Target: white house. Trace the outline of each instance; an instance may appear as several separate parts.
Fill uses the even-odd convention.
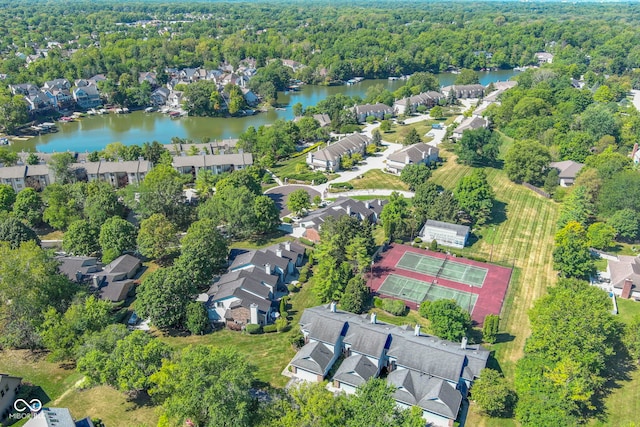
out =
[[[442,427],[451,427],[456,419],[463,400],[467,395],[470,387],[487,363],[490,352],[478,345],[468,345],[466,338],[459,344],[420,333],[420,327],[411,328],[404,326],[400,327],[377,321],[376,315],[358,315],[337,309],[334,302],[326,306],[307,308],[302,315],[299,323],[305,339],[305,344],[290,362],[290,370],[294,377],[304,381],[319,382],[327,377],[337,359],[342,355],[344,359],[332,377],[333,386],[348,394],[354,393],[356,389],[370,379],[378,377],[384,369],[387,373],[386,382],[395,388],[393,397],[400,408],[421,407],[423,420],[430,425]]]
[[[355,153],[365,154],[366,148],[371,142],[371,138],[362,134],[352,134],[324,148],[314,152],[307,153],[307,164],[313,169],[335,172],[340,169],[340,159],[345,155],[352,155]]]
[[[550,163],[550,167],[558,170],[559,176],[559,182],[560,186],[565,187],[572,186],[577,176],[580,171],[584,166],[584,164],[570,160],[555,162]]]
[[[422,164],[429,165],[438,160],[439,154],[439,148],[423,143],[418,143],[403,148],[395,152],[388,156],[386,169],[393,173],[399,174],[407,165],[414,164]]]
[[[11,376],[6,374],[0,374],[0,423],[2,423],[6,420],[8,416],[13,410],[13,405],[16,398],[16,395],[21,385],[22,379],[18,377]]]
[[[487,128],[489,125],[489,121],[481,117],[473,116],[464,119],[456,129],[452,133],[451,138],[455,140],[461,139],[464,131],[471,130],[476,130],[482,128]]]
[[[419,234],[420,238],[425,242],[429,242],[436,240],[439,245],[448,246],[458,248],[463,248],[467,243],[470,232],[470,228],[467,226],[432,220],[427,220]]]
[[[438,104],[439,101],[445,97],[442,93],[433,91],[428,91],[409,97],[401,99],[396,101],[393,106],[397,114],[407,114],[416,112],[417,108],[421,105],[430,108]]]

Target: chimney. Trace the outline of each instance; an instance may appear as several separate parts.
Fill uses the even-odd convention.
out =
[[[460,348],[464,350],[468,349],[467,348],[467,345],[468,339],[466,336],[462,338],[461,346]]]
[[[285,250],[290,251],[291,251],[291,243],[292,242],[288,241],[286,242],[285,243]]]
[[[372,324],[376,324],[377,322],[377,316],[375,312],[371,313],[370,321]]]
[[[631,293],[633,286],[633,282],[629,279],[625,279],[621,295],[621,298],[629,299],[631,297]]]
[[[409,164],[411,161],[409,154],[407,153],[405,156],[405,164]]]
[[[258,317],[258,305],[256,304],[251,304],[250,307],[250,324],[259,324]]]
[[[271,265],[268,263],[264,265],[265,271],[265,272],[267,275],[271,275],[272,273],[271,269]]]
[[[100,287],[99,286],[99,282],[98,277],[99,276],[95,275],[92,277],[93,285],[96,288]]]
[[[414,335],[416,336],[420,336],[420,328],[421,328],[419,324],[416,324],[416,325],[414,329]]]
[[[347,215],[351,216],[351,207],[349,204],[346,209]]]
[[[75,275],[76,279],[76,280],[78,283],[82,282],[83,276],[82,272],[78,270]]]
[[[276,251],[276,255],[281,258],[283,257],[282,250],[283,249],[278,248]]]
[[[336,312],[336,303],[332,301],[330,304],[330,311],[334,313]]]

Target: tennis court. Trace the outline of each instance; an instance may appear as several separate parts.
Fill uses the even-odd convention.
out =
[[[477,301],[478,295],[441,286],[435,284],[393,274],[389,274],[378,289],[379,294],[386,295],[413,302],[418,304],[425,300],[434,301],[442,299],[452,299],[456,301],[459,306],[471,313]]]
[[[441,277],[445,279],[475,287],[482,287],[488,271],[487,269],[454,261],[449,258],[443,259],[407,251],[402,256],[395,267],[424,274],[435,277],[436,279]]]

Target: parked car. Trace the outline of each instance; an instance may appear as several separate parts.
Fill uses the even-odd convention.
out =
[[[140,319],[139,318],[135,312],[133,312],[127,323],[130,326],[134,326],[138,323]]]

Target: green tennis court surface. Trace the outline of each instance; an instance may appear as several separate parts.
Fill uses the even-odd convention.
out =
[[[396,265],[399,268],[432,276],[436,278],[442,278],[459,283],[477,287],[482,287],[488,270],[486,269],[454,261],[449,258],[443,259],[407,251],[403,255]]]
[[[393,274],[389,274],[378,290],[380,294],[386,295],[413,302],[420,303],[426,300],[433,301],[444,299],[452,299],[456,301],[459,306],[471,313],[477,300],[478,295],[471,293],[448,288],[435,284]]]

